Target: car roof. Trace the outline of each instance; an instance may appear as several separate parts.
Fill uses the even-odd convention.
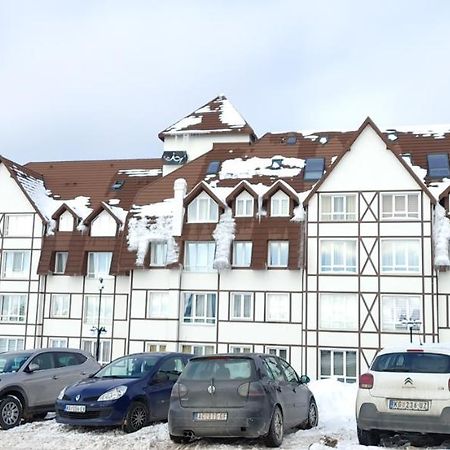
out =
[[[386,347],[381,350],[378,354],[379,355],[393,353],[412,352],[416,351],[419,352],[421,351],[426,352],[439,353],[443,354],[450,355],[450,343],[426,343],[424,344],[410,344],[399,346]]]
[[[196,356],[191,359],[195,360],[198,359],[219,358],[223,358],[227,357],[232,358],[243,358],[254,359],[258,357],[269,356],[275,356],[277,355],[272,355],[265,353],[219,353],[215,354],[203,355]]]

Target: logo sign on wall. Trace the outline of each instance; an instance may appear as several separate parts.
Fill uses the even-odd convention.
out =
[[[162,157],[162,159],[166,165],[179,165],[183,164],[187,161],[188,157],[186,151],[164,151]]]

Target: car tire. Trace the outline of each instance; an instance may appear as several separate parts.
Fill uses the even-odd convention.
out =
[[[147,407],[143,402],[136,401],[131,403],[126,415],[124,424],[122,428],[127,433],[131,433],[137,431],[148,424],[149,420],[149,411]]]
[[[273,413],[268,433],[264,438],[264,442],[267,447],[278,447],[282,444],[284,433],[283,416],[280,408],[276,407]]]
[[[23,406],[21,402],[16,397],[12,396],[6,396],[0,403],[0,427],[6,430],[14,427],[20,424],[23,416]]]
[[[169,435],[171,440],[172,441],[177,444],[188,444],[191,440],[191,438],[183,436],[176,436],[171,434]]]
[[[357,432],[358,440],[360,445],[369,446],[378,446],[380,442],[380,437],[378,432],[373,430],[364,430],[357,427]]]
[[[301,428],[304,429],[310,429],[315,427],[319,424],[318,423],[319,418],[317,405],[315,399],[311,398],[308,409],[308,416],[306,420],[302,423]]]

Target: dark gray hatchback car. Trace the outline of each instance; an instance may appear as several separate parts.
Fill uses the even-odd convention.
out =
[[[188,364],[172,390],[168,420],[170,437],[174,442],[184,443],[198,437],[234,437],[263,438],[267,446],[276,447],[281,445],[285,429],[297,427],[308,428],[316,426],[318,422],[318,411],[314,397],[306,385],[309,380],[307,376],[299,377],[293,368],[284,360],[273,355],[261,354],[223,354],[192,358]]]

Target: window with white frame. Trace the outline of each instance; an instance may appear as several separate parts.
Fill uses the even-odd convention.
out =
[[[288,361],[288,348],[284,347],[274,346],[266,346],[265,351],[265,353],[278,356],[279,357],[287,361]]]
[[[27,296],[23,294],[2,294],[0,297],[0,322],[25,322],[26,310],[26,304]]]
[[[31,252],[23,250],[4,250],[2,253],[2,278],[26,278],[29,276],[30,262],[30,258]]]
[[[382,193],[381,212],[381,217],[384,219],[413,219],[419,217],[419,193]]]
[[[321,329],[340,330],[358,330],[358,297],[356,294],[338,293],[321,293],[319,299],[319,325]]]
[[[235,204],[235,217],[252,217],[254,214],[254,197],[248,192],[244,190],[236,197]]]
[[[111,341],[107,340],[100,340],[99,353],[99,364],[108,364],[111,360]],[[96,353],[97,345],[96,340],[90,339],[83,339],[81,343],[81,348],[95,357]]]
[[[50,307],[50,318],[68,318],[70,311],[70,294],[51,294]]]
[[[356,221],[356,194],[323,194],[320,196],[321,208],[321,221]]]
[[[233,241],[233,267],[250,267],[251,263],[252,255],[252,241]]]
[[[1,352],[12,351],[16,351],[23,350],[24,348],[24,339],[22,338],[6,337],[0,337],[0,354]]]
[[[157,266],[161,267],[166,266],[167,262],[167,242],[151,242],[150,262],[150,266]]]
[[[112,257],[112,252],[88,252],[88,278],[110,278],[110,269]]]
[[[6,214],[4,220],[4,237],[25,237],[33,235],[33,215],[29,214]]]
[[[229,348],[229,352],[232,353],[251,353],[252,351],[252,350],[251,346],[235,345],[230,345]]]
[[[357,378],[357,366],[356,351],[338,350],[320,350],[320,378],[322,379],[334,377],[338,379],[338,381],[349,383],[355,383]]]
[[[387,273],[397,272],[404,273],[420,273],[420,266],[421,248],[419,239],[383,239],[381,242],[381,254],[382,272]]]
[[[147,316],[149,318],[166,318],[170,315],[169,295],[169,291],[153,291],[148,293]]]
[[[268,246],[268,266],[272,268],[281,267],[288,267],[289,245],[289,241],[269,241]]]
[[[184,293],[184,310],[183,321],[186,323],[194,323],[215,324],[216,320],[216,294],[212,293]]]
[[[357,261],[356,240],[334,240],[322,239],[320,242],[320,268],[321,272],[347,272],[354,273],[357,271],[356,262]]]
[[[49,347],[54,348],[67,348],[67,339],[63,338],[49,338]]]
[[[207,193],[203,191],[188,205],[187,220],[190,223],[218,222],[219,209],[217,204]]]
[[[61,231],[73,231],[74,225],[74,216],[68,211],[66,211],[60,215],[58,225],[58,230]]]
[[[65,273],[68,256],[68,252],[56,252],[55,255],[55,266],[54,273],[57,274],[63,274]]]
[[[100,295],[86,295],[84,301],[84,305],[83,320],[84,324],[97,326],[99,314]],[[100,316],[100,326],[110,325],[112,321],[113,311],[113,305],[112,296],[102,295],[101,299]]]
[[[181,348],[182,353],[186,353],[193,354],[197,356],[208,355],[215,353],[215,349],[214,345],[205,345],[187,344],[183,344]]]
[[[271,322],[288,322],[290,314],[290,299],[288,293],[266,293],[266,321]]]
[[[383,295],[381,299],[382,319],[382,331],[394,331],[403,332],[408,330],[411,328],[414,330],[420,330],[422,322],[422,304],[420,296],[396,295]]]
[[[290,198],[287,194],[280,190],[278,190],[275,194],[271,196],[271,203],[270,210],[271,216],[275,217],[290,216]]]
[[[213,266],[215,251],[215,242],[185,242],[185,270],[193,272],[208,272],[213,271]]]
[[[230,316],[231,320],[252,320],[253,314],[253,298],[252,294],[248,293],[231,293],[231,311]]]
[[[165,344],[148,342],[146,344],[146,352],[166,352],[167,350],[167,345]]]

